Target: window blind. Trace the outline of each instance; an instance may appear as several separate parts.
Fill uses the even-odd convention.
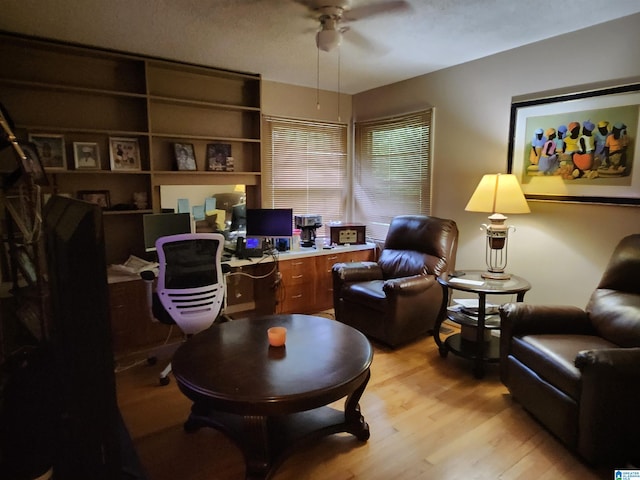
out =
[[[366,224],[368,237],[381,242],[385,239],[391,219],[395,216],[405,214],[430,214],[431,204],[431,173],[430,142],[432,110],[428,110],[391,118],[356,123],[356,157],[354,165],[354,218]]]
[[[268,208],[293,208],[294,215],[309,214],[317,214],[322,215],[324,225],[331,221],[344,220],[347,188],[347,128],[345,124],[326,123],[264,116],[264,163],[262,171],[263,187],[263,207]],[[329,235],[323,228],[316,231],[319,236]]]

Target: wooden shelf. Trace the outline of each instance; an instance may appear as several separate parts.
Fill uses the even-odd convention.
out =
[[[165,185],[247,185],[247,204],[260,207],[261,167],[261,75],[213,68],[52,41],[0,32],[0,64],[4,65],[0,83],[0,100],[16,123],[16,134],[21,141],[27,141],[30,132],[64,135],[67,170],[47,172],[51,182],[47,194],[62,193],[76,195],[79,190],[109,190],[112,205],[131,205],[134,192],[146,191],[150,204],[149,210],[105,210],[105,235],[107,239],[107,263],[121,263],[129,254],[144,255],[141,214],[160,211],[160,186]],[[115,172],[110,170],[109,137],[127,137],[139,139],[142,171]],[[235,172],[213,172],[206,169],[206,151],[208,143],[226,143],[231,145]],[[73,142],[94,142],[98,144],[101,170],[81,171],[74,169]],[[193,172],[176,171],[172,143],[192,143],[195,149],[197,170]]]

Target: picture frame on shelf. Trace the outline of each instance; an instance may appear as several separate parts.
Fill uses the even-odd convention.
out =
[[[101,170],[99,145],[95,142],[73,142],[74,160],[74,165],[76,170]]]
[[[206,151],[206,156],[207,160],[206,163],[208,171],[225,171],[230,172],[234,171],[234,165],[233,158],[231,155],[231,145],[223,143],[213,143],[207,144]]]
[[[18,246],[15,253],[16,261],[19,272],[29,285],[33,286],[37,283],[38,275],[37,269],[34,263],[32,258],[29,254],[25,246]]]
[[[140,149],[138,139],[134,138],[114,137],[109,137],[110,167],[112,171],[140,171],[141,169]]]
[[[110,194],[109,190],[81,190],[77,192],[77,197],[81,200],[96,204],[104,209],[109,209],[111,205],[110,202]]]
[[[20,148],[24,154],[24,158],[21,158],[20,166],[23,175],[30,175],[33,179],[34,184],[42,186],[45,186],[49,184],[45,171],[38,153],[37,146],[33,143],[19,143]]]
[[[509,139],[507,173],[514,173],[518,178],[527,200],[558,202],[591,203],[622,205],[640,205],[640,147],[637,142],[640,137],[640,84],[636,83],[597,89],[586,89],[555,96],[538,96],[534,94],[531,99],[512,103]],[[555,150],[547,148],[550,144],[549,138],[553,139]]]
[[[196,162],[195,157],[194,145],[189,143],[174,143],[173,146],[176,164],[178,171],[193,171],[197,170],[197,166]]]
[[[66,153],[64,136],[60,134],[34,133],[29,133],[28,138],[29,142],[35,144],[41,164],[47,171],[63,171],[67,169],[66,164]]]

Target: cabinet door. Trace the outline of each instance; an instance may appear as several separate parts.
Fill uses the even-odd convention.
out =
[[[280,291],[279,289],[280,304],[277,309],[277,313],[303,313],[312,312],[315,308],[315,290],[314,286],[315,268],[315,262],[313,256],[308,258],[280,261],[280,272],[282,277]]]
[[[122,353],[159,344],[165,340],[170,330],[170,326],[152,321],[146,298],[146,284],[141,280],[122,282],[109,284],[111,328],[114,354]],[[175,327],[172,336],[181,337],[179,328]]]
[[[319,311],[333,308],[333,287],[331,271],[334,264],[339,263],[343,263],[367,261],[372,261],[374,257],[373,249],[347,252],[333,253],[316,257],[316,311]]]

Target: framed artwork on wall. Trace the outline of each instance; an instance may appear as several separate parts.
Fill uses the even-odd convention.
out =
[[[57,171],[66,170],[66,156],[64,136],[57,134],[31,133],[28,140],[35,145],[42,165],[47,171]]]
[[[112,171],[137,171],[141,170],[140,151],[138,140],[134,138],[111,137],[109,140],[110,160],[110,166]]]
[[[100,170],[100,154],[98,144],[94,142],[73,142],[74,152],[74,162],[76,170]]]
[[[545,201],[562,201],[630,205],[640,205],[640,148],[637,143],[640,136],[640,84],[636,83],[595,90],[591,90],[513,103],[511,109],[507,172],[517,175],[527,199]]]

